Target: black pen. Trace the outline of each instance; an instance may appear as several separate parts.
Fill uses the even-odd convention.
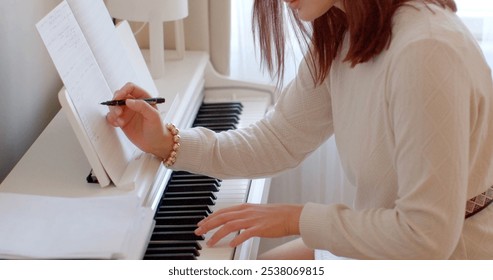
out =
[[[112,106],[122,106],[126,104],[126,100],[124,99],[120,100],[112,100],[100,103],[101,105]],[[148,98],[144,99],[135,99],[138,100],[142,100],[152,105],[163,103],[165,102],[165,98]]]

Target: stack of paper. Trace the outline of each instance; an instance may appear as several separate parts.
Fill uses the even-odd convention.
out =
[[[0,258],[15,259],[115,259],[128,258],[128,251],[131,246],[131,241],[138,231],[148,232],[152,223],[153,213],[148,209],[142,208],[137,200],[125,196],[81,198],[66,198],[4,193],[0,193]],[[145,224],[148,228],[142,228]]]

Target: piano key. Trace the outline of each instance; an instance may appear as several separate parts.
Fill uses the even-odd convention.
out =
[[[175,176],[169,181],[168,186],[180,185],[185,184],[214,184],[218,186],[220,185],[221,180],[220,180],[213,178],[205,177],[207,178],[201,178],[185,177],[181,177]]]
[[[212,213],[212,210],[210,205],[161,205],[160,207],[159,205],[157,212],[164,211],[174,211],[193,210],[203,210],[208,213]]]
[[[191,173],[178,173],[176,175],[174,171],[173,174],[169,182],[169,184],[173,185],[183,183],[183,184],[192,183],[210,183],[220,185],[221,181],[220,179],[213,178],[206,176],[193,174]]]
[[[199,251],[195,246],[183,247],[178,246],[174,246],[172,247],[161,247],[163,248],[158,247],[154,247],[148,248],[146,252],[146,256],[150,257],[152,256],[157,257],[161,255],[162,254],[175,254],[179,253],[192,254],[195,256],[199,256],[200,255]]]
[[[211,130],[220,130],[224,131],[228,130],[235,129],[238,127],[237,124],[229,123],[221,123],[217,122],[219,123],[202,124],[193,124],[192,127],[206,127]]]
[[[167,217],[176,216],[202,216],[207,217],[210,213],[209,211],[205,210],[190,210],[172,211],[162,210],[156,212],[156,217],[160,217],[169,216]]]
[[[170,198],[164,197],[162,200],[163,203],[167,205],[214,205],[215,201],[210,197],[184,197]]]
[[[161,232],[183,231],[194,231],[197,227],[197,225],[195,224],[185,224],[181,225],[165,224],[158,224],[160,225],[156,225],[155,230]]]
[[[202,177],[213,178],[203,175],[197,174],[186,171],[173,171],[173,177],[180,177],[184,176],[195,177]]]
[[[155,217],[156,225],[195,225],[203,219],[206,217],[204,216],[176,216],[172,217],[164,216],[165,217],[157,216],[159,217]]]
[[[229,244],[232,240],[238,233],[232,233],[225,237],[221,240],[213,247],[208,247],[205,243],[214,233],[217,229],[206,234],[203,241],[197,242],[204,248],[200,252],[200,256],[197,257],[198,260],[214,260],[229,259],[233,259],[235,249],[229,246]]]
[[[172,253],[168,254],[164,253],[163,254],[147,255],[144,256],[144,260],[195,260],[197,259],[195,255],[191,253]]]
[[[201,116],[206,115],[212,113],[218,113],[231,114],[235,114],[240,115],[242,111],[241,109],[237,108],[206,108],[202,109],[199,109],[198,114],[198,116]]]
[[[220,117],[216,115],[212,115],[208,114],[203,116],[197,117],[194,121],[194,123],[198,123],[201,122],[205,123],[204,126],[208,124],[221,123],[228,123],[237,124],[239,121],[239,115],[235,114],[221,114],[222,116]]]
[[[209,197],[214,200],[217,199],[217,198],[213,191],[193,191],[185,192],[187,191],[184,191],[180,192],[167,192],[164,197],[167,198],[178,198],[197,197]]]
[[[168,185],[167,189],[165,190],[168,192],[182,192],[186,190],[195,191],[205,191],[218,192],[219,190],[219,185],[215,184],[181,184],[179,185]]]
[[[237,113],[228,114],[220,113],[222,112],[216,113],[212,112],[208,112],[208,113],[201,116],[197,116],[196,120],[195,118],[195,122],[196,122],[200,120],[203,121],[205,120],[206,121],[218,119],[230,119],[235,123],[241,122],[240,121],[240,115],[236,114]]]
[[[200,250],[203,248],[201,244],[200,243],[196,241],[184,240],[151,240],[148,245],[148,248],[157,248],[178,247],[194,247],[195,249]]]
[[[161,232],[157,231],[159,232],[153,232],[151,236],[152,241],[153,240],[204,240],[204,236],[198,236],[193,232],[195,231],[167,231]]]
[[[228,103],[222,102],[224,103],[217,103],[203,102],[200,107],[199,110],[199,111],[205,109],[213,109],[230,108],[234,108],[242,110],[244,106],[243,105],[241,102],[232,103]],[[198,112],[197,116],[199,114]]]
[[[212,103],[204,103],[200,106],[203,108],[211,108],[226,107],[230,108],[231,107],[243,108],[243,104],[240,102],[214,102]]]

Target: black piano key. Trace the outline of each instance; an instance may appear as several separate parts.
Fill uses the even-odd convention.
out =
[[[170,217],[166,216],[157,216],[159,217],[155,217],[156,225],[195,225],[203,219],[206,217],[204,216],[174,216]],[[156,228],[160,228],[158,227],[156,226]]]
[[[224,131],[233,130],[237,127],[232,126],[234,127],[223,127],[211,128],[211,130],[218,133]]]
[[[207,112],[207,113],[197,117],[194,121],[194,122],[203,121],[208,121],[229,119],[234,123],[238,123],[240,119],[240,115],[239,115],[235,113],[227,114],[219,112],[218,113],[212,112]]]
[[[166,232],[189,231],[193,231],[198,228],[196,224],[187,224],[179,225],[165,224],[163,225],[156,225],[154,230],[157,232]]]
[[[186,192],[188,191],[183,191],[181,192],[166,192],[164,196],[164,198],[179,198],[198,197],[209,197],[213,199],[214,200],[218,199],[217,198],[213,191],[192,191]]]
[[[243,106],[241,102],[205,102],[201,104],[200,108],[241,108],[242,110]]]
[[[181,205],[215,205],[215,201],[210,197],[173,197],[169,198],[165,197],[161,200],[164,205],[174,205],[172,206]]]
[[[158,208],[157,212],[163,211],[174,211],[193,210],[202,210],[210,214],[212,213],[212,210],[209,205],[162,205]]]
[[[219,190],[219,186],[214,184],[182,184],[180,185],[170,185],[166,188],[166,192],[180,192],[187,191],[187,190],[200,192],[201,191],[218,192]]]
[[[227,116],[222,117],[215,120],[213,120],[207,117],[208,116],[203,116],[205,117],[198,118],[194,121],[192,126],[202,126],[208,128],[209,128],[210,125],[222,123],[220,124],[231,124],[236,125],[240,122],[233,119],[236,119],[232,116],[229,117]]]
[[[191,240],[151,240],[148,245],[148,248],[156,248],[177,247],[193,247],[198,250],[202,250],[202,246],[197,241]]]
[[[161,254],[176,254],[181,253],[192,254],[196,256],[200,256],[199,250],[193,246],[187,247],[180,247],[176,246],[174,247],[161,247],[163,248],[158,247],[154,247],[148,248],[145,254],[147,256],[157,256]]]
[[[240,102],[212,102],[210,103],[204,103],[200,106],[203,108],[209,108],[232,107],[243,108],[243,104]]]
[[[200,117],[204,116],[208,114],[215,114],[219,113],[224,114],[232,114],[241,115],[242,110],[238,108],[212,108],[208,109],[204,108],[203,109],[199,109],[197,116]]]
[[[211,213],[206,210],[186,210],[174,211],[162,210],[158,210],[155,216],[158,217],[163,217],[168,216],[166,217],[177,216],[202,216],[206,217]]]
[[[186,171],[174,171],[171,179],[185,179],[183,178],[192,179],[216,179],[214,178],[203,175],[191,173]],[[218,179],[217,179],[216,180],[222,181]]]
[[[238,123],[240,119],[239,115],[235,113],[227,113],[227,114],[220,112],[216,113],[210,112],[206,112],[206,114],[197,117],[194,121],[195,122],[200,122],[198,121],[207,122],[225,122]]]
[[[210,104],[206,104],[202,106],[201,106],[198,111],[196,115],[196,116],[200,117],[203,113],[213,112],[230,113],[234,113],[239,114],[241,113],[243,109],[239,106],[210,106]]]
[[[168,254],[164,253],[162,254],[146,255],[144,256],[144,260],[195,260],[197,259],[195,255],[191,253],[175,253],[177,254],[170,253]]]
[[[206,238],[202,235],[198,236],[193,232],[195,231],[180,231],[170,232],[164,231],[166,232],[153,232],[151,236],[151,240],[203,240]]]
[[[222,181],[217,179],[208,177],[201,178],[195,177],[197,178],[183,177],[175,176],[170,179],[168,183],[168,186],[178,185],[185,184],[198,184],[196,185],[203,184],[214,184],[218,186],[219,186],[221,182]]]

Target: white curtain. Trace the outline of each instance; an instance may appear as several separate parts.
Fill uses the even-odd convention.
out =
[[[458,15],[462,18],[464,22],[479,41],[484,52],[486,58],[491,67],[493,64],[493,1],[489,0],[456,0],[458,7]]]
[[[308,202],[329,203],[345,203],[351,205],[354,196],[355,188],[347,181],[341,167],[333,136],[297,168],[286,172],[274,178],[272,183],[269,201],[273,203],[304,203]],[[267,83],[273,83],[272,79],[260,69],[258,55],[254,48],[251,31],[251,17],[253,0],[232,0],[232,8],[231,77]],[[459,9],[458,13],[476,37],[481,44],[488,60],[493,66],[493,0],[456,0]],[[295,49],[291,54],[294,60],[289,60],[290,64],[285,75],[284,85],[294,77],[297,64],[301,57],[300,51]],[[272,240],[261,240],[261,252],[288,240],[289,238]]]

